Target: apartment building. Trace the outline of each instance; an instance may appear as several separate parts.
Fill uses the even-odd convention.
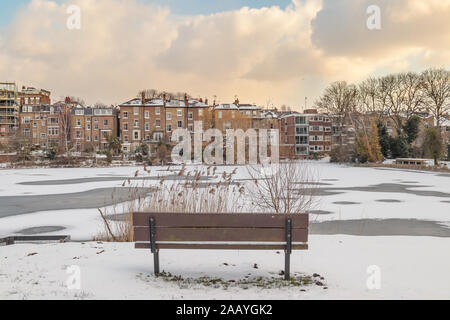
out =
[[[51,103],[51,97],[50,99],[51,92],[47,90],[41,89],[37,89],[33,87],[27,87],[23,86],[21,91],[19,92],[20,106],[46,105],[50,105]]]
[[[0,85],[0,136],[6,136],[14,132],[14,130],[18,128],[19,124],[19,102],[17,86],[15,83],[6,82],[2,82]]]
[[[32,144],[43,148],[60,146],[65,142],[68,130],[67,123],[67,111],[63,105],[23,105],[20,110],[20,123],[19,128],[24,137],[29,137]]]
[[[117,126],[117,114],[116,109],[104,107],[86,107],[78,106],[71,109],[71,114],[70,121],[71,127],[70,134],[73,147],[75,152],[101,151],[107,149],[109,145],[110,137],[115,137],[118,135]]]
[[[304,113],[293,112],[285,114],[280,117],[280,156],[285,157],[306,157],[313,154],[326,154],[331,151],[332,141],[332,119],[326,114],[319,114],[316,109],[304,110]]]
[[[161,141],[168,143],[176,143],[171,140],[173,131],[178,128],[187,129],[194,133],[194,121],[202,121],[206,127],[210,126],[211,121],[211,117],[208,112],[209,108],[207,100],[189,100],[186,95],[184,100],[176,99],[165,99],[167,97],[147,99],[144,94],[139,98],[136,98],[119,105],[120,111],[120,136],[124,153],[134,151],[141,143],[156,144]]]

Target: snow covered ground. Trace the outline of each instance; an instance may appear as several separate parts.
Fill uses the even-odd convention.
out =
[[[131,244],[94,243],[96,242],[36,245],[22,244],[0,248],[0,299],[227,299],[421,299],[450,299],[450,255],[446,254],[450,245],[450,239],[423,237],[358,237],[337,235],[333,236],[311,236],[309,251],[295,251],[291,257],[291,271],[309,275],[317,273],[324,277],[324,287],[315,285],[277,289],[259,288],[255,286],[243,287],[215,288],[197,284],[184,287],[176,282],[168,282],[161,278],[155,278],[152,273],[152,258],[149,250],[135,250]],[[204,276],[219,277],[225,280],[239,280],[251,273],[250,277],[282,277],[277,274],[283,268],[284,255],[269,251],[216,251],[162,250],[160,256],[162,269],[175,275],[196,278]],[[73,284],[71,276],[75,274],[73,265],[79,270],[80,289],[70,288],[66,284]],[[258,269],[252,268],[256,262]]]
[[[38,169],[0,170],[0,236],[23,234],[23,229],[56,226],[64,229],[44,234],[69,234],[73,239],[87,242],[59,244],[20,244],[0,248],[0,299],[44,298],[81,299],[154,299],[158,298],[215,299],[305,299],[354,298],[359,299],[422,298],[450,299],[450,255],[446,254],[450,245],[450,237],[386,236],[311,235],[309,251],[295,252],[292,257],[292,271],[310,275],[317,273],[325,277],[326,290],[321,286],[312,285],[301,290],[297,287],[278,289],[269,289],[230,287],[226,290],[219,288],[205,287],[199,284],[184,288],[177,284],[152,277],[152,259],[149,251],[133,249],[133,245],[89,242],[103,228],[96,206],[79,208],[69,203],[75,194],[86,203],[93,200],[88,196],[103,188],[105,200],[110,197],[110,188],[120,188],[125,178],[134,176],[138,167],[112,168]],[[369,168],[330,164],[325,162],[309,162],[317,177],[321,195],[318,214],[310,215],[313,222],[332,221],[391,219],[414,219],[434,222],[450,227],[450,174],[383,168]],[[283,255],[275,252],[241,251],[179,251],[163,250],[161,254],[161,268],[173,274],[196,278],[203,276],[220,277],[226,280],[240,280],[251,272],[251,277],[279,277],[278,273],[283,267]],[[66,283],[68,278],[67,267],[77,265],[81,272],[81,290],[69,290]],[[245,167],[222,166],[217,172],[237,170],[236,179],[243,181],[249,177]],[[366,283],[371,280],[375,269],[379,271],[380,288],[370,290]],[[151,176],[172,175],[166,167],[151,167]],[[33,204],[26,200],[33,199],[37,208],[61,206],[60,210],[33,210]],[[146,185],[157,184],[155,180],[146,181]],[[251,267],[256,263],[259,269]],[[24,210],[31,213],[20,214]]]

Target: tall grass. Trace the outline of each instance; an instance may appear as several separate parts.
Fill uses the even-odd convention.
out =
[[[121,187],[128,187],[130,201],[122,203],[113,193],[112,197],[116,200],[110,212],[99,210],[103,223],[104,230],[96,236],[94,240],[101,241],[128,242],[133,241],[133,233],[132,212],[152,212],[195,213],[233,213],[242,212],[246,206],[245,189],[242,184],[233,182],[233,177],[236,173],[236,169],[230,173],[225,172],[217,173],[217,167],[200,168],[188,171],[184,165],[181,169],[173,171],[168,168],[168,172],[176,172],[170,176],[164,175],[159,177],[155,184],[150,184],[152,176],[152,171],[145,166],[142,172],[136,171],[135,178],[142,178],[141,183],[137,183],[131,179],[124,181]]]

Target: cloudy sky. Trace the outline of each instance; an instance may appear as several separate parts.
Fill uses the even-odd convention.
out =
[[[369,76],[409,70],[420,71],[430,66],[450,67],[450,0],[176,0],[0,0],[0,81],[15,80],[20,86],[27,85],[51,89],[54,100],[69,95],[82,97],[89,103],[101,102],[115,104],[133,98],[140,89],[149,88],[172,91],[186,91],[197,97],[217,97],[218,102],[231,102],[236,94],[241,102],[278,105],[287,104],[301,110],[307,95],[310,105],[329,82],[339,80],[357,82]],[[381,9],[381,30],[369,30],[366,23],[368,18],[367,7],[375,4]],[[68,17],[67,7],[76,4],[81,10],[81,29],[69,30],[66,25]]]

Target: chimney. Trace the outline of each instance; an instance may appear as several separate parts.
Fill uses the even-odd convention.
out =
[[[188,106],[188,98],[186,93],[185,92],[184,99],[185,106]]]
[[[237,97],[234,103],[234,104],[239,105],[239,100]]]
[[[205,104],[208,105],[208,100],[209,99],[205,98]]]
[[[216,100],[214,100],[213,103],[213,107],[217,106],[216,105]]]
[[[145,98],[146,96],[145,91],[142,91],[141,94],[141,103],[144,104],[145,104]]]
[[[166,101],[166,95],[164,92],[163,97],[163,103],[167,102]]]

